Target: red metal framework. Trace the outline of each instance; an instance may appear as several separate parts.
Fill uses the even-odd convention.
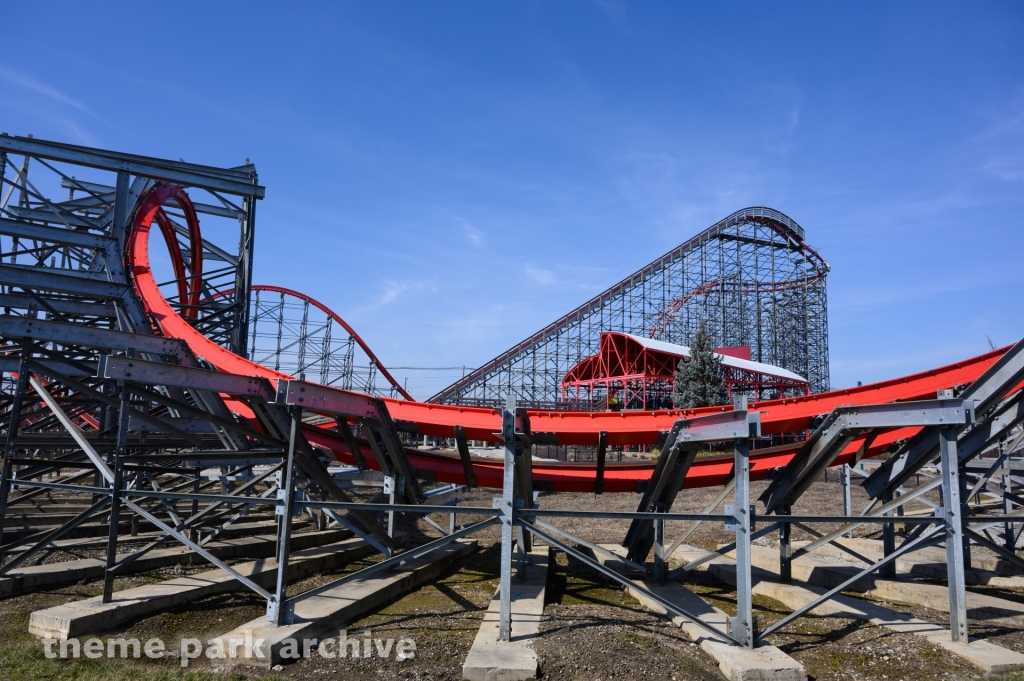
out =
[[[671,397],[676,369],[681,361],[687,361],[690,356],[690,348],[617,332],[605,332],[601,334],[599,352],[581,361],[568,372],[562,382],[562,400],[600,404],[616,396],[619,405],[627,409],[659,409],[672,407]],[[729,393],[748,393],[756,400],[806,395],[810,393],[810,384],[805,378],[781,368],[749,360],[750,346],[718,349]]]

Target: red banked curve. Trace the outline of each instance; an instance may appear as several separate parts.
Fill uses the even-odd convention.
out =
[[[932,399],[938,390],[973,382],[1005,353],[1005,348],[938,368],[873,384],[807,396],[754,403],[750,408],[761,412],[762,434],[769,435],[806,430],[812,419],[839,406]],[[181,340],[220,371],[269,379],[273,382],[294,378],[234,354],[199,333],[175,311],[161,293],[151,270],[148,244],[152,223],[165,201],[190,202],[184,190],[170,185],[158,185],[145,196],[135,213],[128,242],[128,258],[135,289],[149,313],[156,333]],[[731,406],[681,410],[594,412],[529,411],[532,431],[555,434],[562,445],[597,445],[598,432],[607,431],[609,445],[652,445],[677,419],[731,410]],[[457,425],[464,426],[467,439],[497,441],[495,434],[501,430],[500,415],[495,409],[424,403],[408,400],[384,398],[393,419],[413,423],[422,435],[451,438]],[[594,492],[597,466],[592,464],[534,462],[534,477],[539,489],[570,492]],[[409,449],[411,464],[426,476],[444,482],[465,483],[462,467],[457,456]],[[690,469],[684,486],[688,488],[721,485],[727,480],[733,468],[732,457],[699,458]],[[653,465],[648,463],[608,464],[603,484],[606,492],[636,492],[638,482],[649,479]],[[751,478],[762,479],[766,472],[786,464],[801,445],[797,444],[751,451]],[[310,442],[331,450],[340,461],[354,462],[343,440],[325,429],[309,427],[305,433]],[[473,468],[480,486],[501,488],[502,460],[474,459]],[[919,429],[906,427],[877,435],[863,455],[869,457],[881,453],[897,440],[911,437]],[[865,442],[862,438],[851,443],[833,465],[848,463]],[[192,243],[198,242],[198,220],[189,225]],[[250,415],[244,404],[231,403],[239,413]],[[366,461],[373,467],[377,463],[367,450]]]

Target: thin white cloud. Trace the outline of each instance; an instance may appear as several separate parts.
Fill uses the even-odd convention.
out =
[[[379,305],[385,305],[395,300],[410,287],[406,282],[384,281],[384,291],[379,301]]]
[[[383,280],[383,292],[381,296],[378,300],[376,306],[383,306],[393,302],[403,295],[409,292],[418,292],[426,290],[436,290],[432,283],[424,281],[416,282],[388,280]]]
[[[77,100],[70,97],[50,86],[21,73],[14,71],[3,65],[0,65],[0,78],[18,86],[75,108],[91,115],[96,116],[87,106]]]
[[[991,159],[981,167],[981,170],[996,176],[1005,181],[1014,181],[1024,178],[1024,166],[1017,157],[998,157]]]
[[[482,248],[484,241],[484,233],[469,223],[463,223],[463,232],[468,241],[476,248]]]
[[[549,270],[534,267],[530,265],[525,265],[525,273],[530,280],[538,284],[545,285],[549,285],[557,283],[558,279],[556,275]]]

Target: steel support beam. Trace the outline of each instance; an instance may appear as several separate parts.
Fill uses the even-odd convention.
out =
[[[752,585],[751,537],[753,529],[751,514],[749,479],[750,468],[748,443],[746,437],[735,439],[735,495],[737,606],[737,616],[729,618],[730,634],[744,647],[753,648],[755,644],[756,629],[753,617]],[[744,397],[743,402],[744,412],[746,406]]]
[[[467,440],[465,430],[463,426],[459,425],[454,428],[454,433],[457,449],[459,453],[465,479],[467,488],[472,489],[478,487]]]
[[[947,556],[947,580],[950,610],[950,628],[953,641],[967,643],[968,635],[963,544],[964,538],[961,514],[959,468],[957,453],[957,432],[955,427],[945,427],[940,429],[938,435],[941,461],[945,540]]]
[[[253,182],[251,174],[243,170],[226,169],[97,149],[4,134],[0,136],[0,151],[67,163],[172,182],[179,184],[244,196],[263,198],[266,189]]]
[[[281,474],[282,481],[279,491],[279,499],[284,503],[277,508],[280,513],[279,520],[277,558],[277,581],[274,597],[267,603],[267,619],[277,625],[286,625],[289,621],[289,614],[285,604],[287,593],[287,577],[292,529],[292,520],[295,509],[295,464],[297,440],[301,435],[301,408],[291,407],[291,429],[286,462]]]
[[[511,636],[512,545],[513,541],[513,531],[516,521],[514,488],[515,484],[516,435],[515,422],[516,403],[514,395],[509,394],[505,408],[502,413],[502,433],[504,442],[503,496],[495,500],[501,512],[501,548],[499,576],[500,580],[499,592],[499,625],[498,640],[508,642]]]

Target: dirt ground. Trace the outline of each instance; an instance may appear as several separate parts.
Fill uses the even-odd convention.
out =
[[[405,660],[369,658],[327,660],[316,654],[276,671],[227,666],[200,657],[184,672],[175,656],[156,661],[47,660],[39,641],[26,631],[31,611],[99,594],[100,586],[92,583],[0,600],[0,679],[139,679],[190,679],[351,679],[356,680],[461,679],[461,667],[498,580],[499,530],[492,528],[477,535],[481,549],[451,566],[437,579],[345,626],[349,636],[415,640],[415,657]],[[543,679],[722,679],[715,663],[665,618],[646,611],[620,587],[562,552],[556,552],[549,573],[542,635],[535,641]],[[915,681],[929,679],[968,680],[978,676],[973,668],[951,654],[918,638],[846,618],[802,617],[771,639],[773,643],[806,666],[812,680]],[[182,638],[208,639],[263,614],[265,605],[258,596],[240,590],[147,617],[104,636],[176,641]],[[638,495],[541,494],[541,507],[586,510],[635,510]],[[624,535],[629,521],[560,519],[552,523],[588,541],[617,544]],[[735,613],[735,591],[706,572],[694,571],[686,585],[726,612]],[[971,634],[1024,654],[1024,633],[1017,627],[972,621]],[[833,512],[841,491],[833,480],[814,484],[794,512]],[[206,566],[182,566],[119,580],[115,588],[121,589],[210,568]],[[673,510],[700,511],[714,496],[716,489],[683,490]],[[708,549],[733,538],[721,527],[704,524],[690,538],[689,542]],[[756,616],[762,628],[789,612],[774,600],[755,597]],[[426,524],[409,517],[398,523],[412,545],[438,533]],[[317,575],[289,588],[293,593],[368,565],[371,559],[352,563],[336,573]],[[944,625],[946,615],[925,609],[886,604],[891,608]],[[490,506],[494,490],[476,490],[464,496],[464,506]],[[1024,592],[1001,589],[987,592],[1024,603]],[[855,509],[863,508],[866,500],[856,486]],[[666,529],[669,540],[682,529],[679,523]],[[753,496],[757,497],[765,483],[754,483]],[[434,519],[445,527],[449,517],[437,515]],[[472,522],[472,516],[459,515],[459,524]],[[871,535],[871,528],[861,528],[858,535]]]

